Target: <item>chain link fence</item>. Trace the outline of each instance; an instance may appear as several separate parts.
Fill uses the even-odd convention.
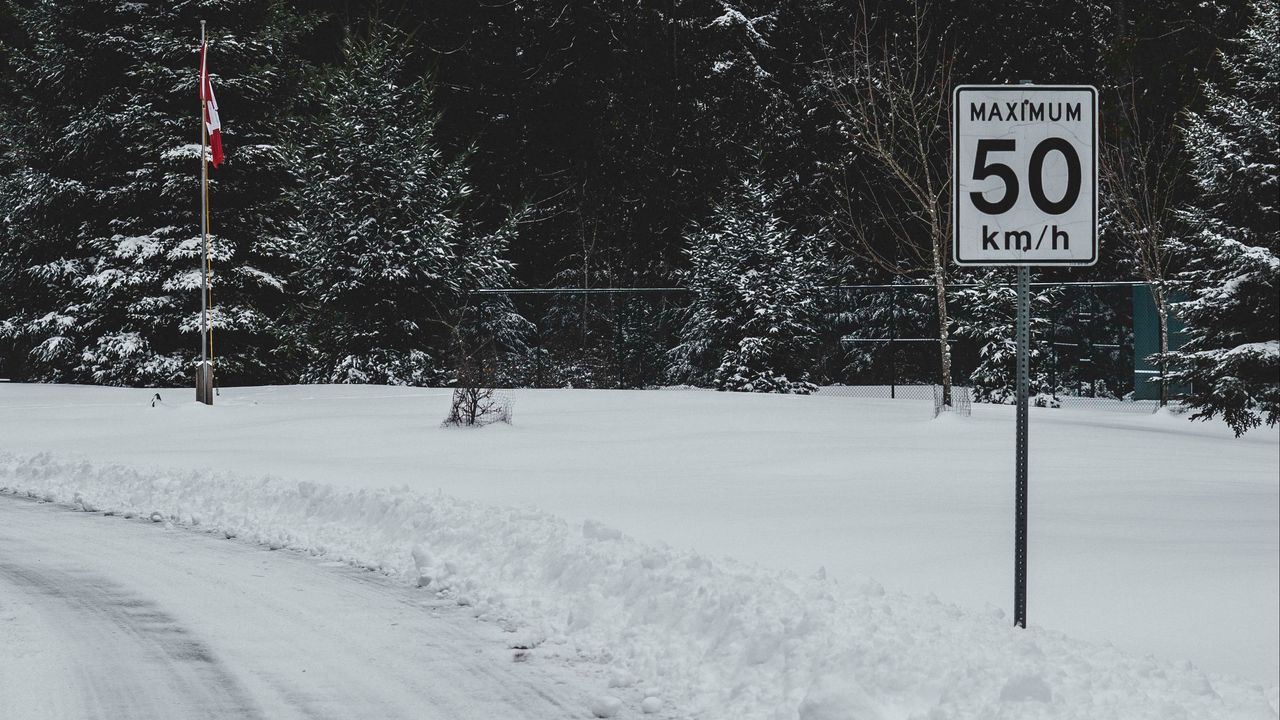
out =
[[[484,294],[504,296],[534,327],[527,339],[528,351],[503,355],[497,374],[499,386],[513,388],[659,389],[676,384],[669,369],[692,296],[681,288],[629,288],[625,289],[536,289],[484,290]],[[1145,287],[1137,282],[1033,284],[1032,393],[1036,405],[1152,413],[1157,406],[1159,376],[1143,362],[1149,352],[1135,347],[1135,323],[1150,322],[1150,311],[1139,301]],[[931,400],[943,374],[936,305],[931,285],[847,285],[825,291],[818,343],[808,352],[811,379],[823,395],[894,399]],[[951,286],[948,297],[952,385],[969,389],[966,396],[978,403],[1013,403],[1014,311],[1012,284],[993,283]]]

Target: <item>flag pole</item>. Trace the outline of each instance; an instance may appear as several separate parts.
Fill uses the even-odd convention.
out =
[[[209,290],[208,183],[207,151],[208,143],[208,130],[206,122],[206,102],[204,84],[207,71],[207,55],[205,21],[201,20],[201,63],[199,81],[200,85],[201,169],[201,227],[203,250],[201,261],[201,274],[202,278],[201,293],[201,361],[197,375],[197,401],[209,405],[213,405],[212,386],[212,375],[208,351],[209,325],[209,311],[208,304]]]

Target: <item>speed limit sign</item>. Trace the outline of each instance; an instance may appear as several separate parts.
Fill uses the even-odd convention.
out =
[[[955,87],[953,102],[953,260],[960,265],[1093,265],[1097,260],[1097,90],[1091,86],[969,85]]]

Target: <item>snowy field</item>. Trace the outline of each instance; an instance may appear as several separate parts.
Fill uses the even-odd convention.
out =
[[[322,386],[225,389],[212,409],[192,403],[190,389],[160,391],[165,401],[153,409],[150,390],[0,384],[0,486],[97,509],[162,513],[178,521],[374,567],[464,601],[479,617],[509,624],[550,657],[587,658],[615,669],[620,687],[653,685],[681,717],[838,718],[1139,717],[1274,718],[1280,658],[1280,448],[1274,429],[1235,438],[1224,427],[1171,416],[1074,409],[1032,409],[1029,632],[1011,630],[1013,408],[975,405],[972,418],[932,417],[930,401],[745,395],[707,392],[516,391],[514,425],[468,430],[439,428],[449,399],[446,391],[380,387]]]

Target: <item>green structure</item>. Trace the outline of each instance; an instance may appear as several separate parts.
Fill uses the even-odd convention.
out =
[[[1160,351],[1160,329],[1159,316],[1150,285],[1143,284],[1132,287],[1134,362],[1134,400],[1160,400],[1160,368],[1158,363],[1149,362],[1149,358]],[[1184,325],[1171,308],[1169,316],[1169,350],[1180,349],[1186,341]],[[1190,393],[1190,387],[1184,384],[1170,386],[1169,397],[1173,398]],[[1170,302],[1174,303],[1184,300],[1186,296],[1179,293],[1170,293]]]

